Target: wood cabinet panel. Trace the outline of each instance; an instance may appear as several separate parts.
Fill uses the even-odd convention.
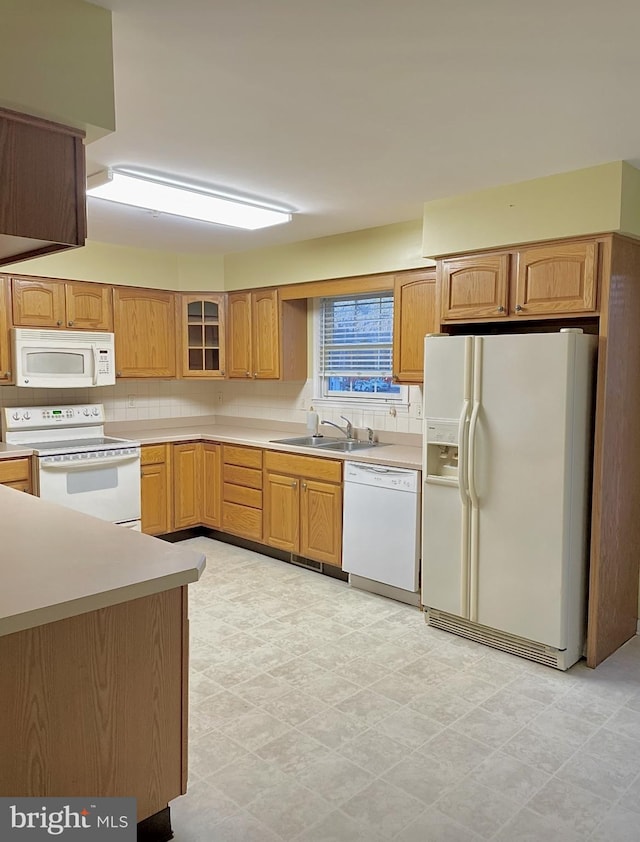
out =
[[[202,519],[201,510],[201,496],[203,483],[202,476],[202,445],[198,442],[173,444],[171,461],[173,482],[173,528],[177,530],[200,524]]]
[[[31,494],[32,492],[31,484],[29,480],[23,480],[21,481],[12,482],[4,483],[0,483],[5,487],[13,488],[18,491]]]
[[[520,250],[516,253],[517,265],[514,313],[522,316],[596,311],[597,297],[598,244],[594,242],[560,244]]]
[[[202,497],[201,520],[203,524],[216,528],[221,527],[222,515],[221,511],[222,503],[222,445],[205,442],[202,445]]]
[[[422,383],[424,362],[424,335],[439,332],[439,320],[436,309],[436,284],[435,269],[396,276],[394,284],[393,364],[393,373],[394,381],[405,383]]]
[[[300,518],[301,522],[300,535],[300,552],[303,556],[336,566],[341,566],[342,534],[342,486],[310,480],[303,480],[301,490]]]
[[[68,282],[64,284],[66,308],[66,328],[79,329],[113,331],[113,323],[112,286],[95,283]]]
[[[281,302],[278,289],[263,289],[255,291],[235,293],[228,295],[228,377],[233,378],[304,380],[307,375],[307,343],[306,339],[307,309],[306,300],[289,300]]]
[[[233,378],[252,378],[253,370],[252,337],[251,293],[235,293],[229,294],[227,303],[229,320],[228,331],[228,377]]]
[[[171,495],[168,447],[164,445],[149,445],[141,447],[141,511],[142,531],[147,534],[156,535],[165,534],[171,530]]]
[[[286,473],[333,482],[340,482],[342,478],[342,461],[319,457],[306,456],[276,451],[266,450],[265,455],[265,468],[270,471]]]
[[[263,522],[263,537],[265,542],[271,546],[293,553],[299,553],[299,536],[300,482],[297,478],[270,473],[265,473],[265,502]]]
[[[255,508],[261,509],[263,504],[263,491],[255,488],[251,488],[229,482],[223,482],[223,500],[249,506]]]
[[[114,288],[113,295],[116,369],[118,377],[176,377],[175,294],[156,290],[132,288]]]
[[[15,263],[17,260],[85,244],[86,222],[84,133],[61,125],[26,115],[0,109],[0,226],[0,264]]]
[[[75,796],[81,790],[99,796],[136,796],[139,821],[165,808],[167,803],[183,792],[187,714],[184,703],[188,673],[182,669],[189,638],[183,588],[174,589],[5,636],[0,638],[2,716],[0,720],[0,742],[3,747],[3,761],[0,765],[0,791],[7,796]]]
[[[438,268],[441,302],[441,321],[456,319],[490,318],[495,319],[506,316],[508,304],[509,254],[487,254],[439,261]]]
[[[223,519],[222,526],[223,530],[258,542],[262,541],[262,510],[240,505],[225,501],[223,504]]]
[[[225,376],[225,297],[223,293],[206,295],[200,294],[182,294],[179,299],[181,377],[198,378],[220,378]]]
[[[225,462],[223,469],[223,482],[236,484],[255,489],[262,489],[262,475],[261,471],[257,469],[247,468],[235,465],[230,465]]]
[[[278,379],[280,375],[279,359],[280,355],[280,345],[277,290],[260,290],[252,294],[252,339],[253,361],[253,378],[258,379]]]
[[[56,281],[19,279],[12,278],[12,294],[13,324],[18,326],[57,328],[65,326],[65,291],[64,284]]]
[[[15,459],[0,460],[0,483],[2,484],[20,481],[29,481],[31,475],[30,468],[31,462],[29,458],[19,458]]]
[[[231,464],[251,468],[262,469],[263,461],[263,454],[261,449],[230,445],[224,445],[224,460],[225,464]]]
[[[10,282],[8,277],[0,276],[0,384],[9,383],[13,381],[10,338],[10,316],[11,312],[10,291]]]

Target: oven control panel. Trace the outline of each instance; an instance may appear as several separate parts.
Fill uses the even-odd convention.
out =
[[[89,405],[55,406],[8,407],[3,409],[3,427],[4,431],[47,429],[66,426],[79,427],[104,423],[105,419],[104,408],[102,404],[90,404]]]

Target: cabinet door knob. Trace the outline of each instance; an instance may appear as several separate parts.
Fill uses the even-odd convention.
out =
[[[56,324],[58,325],[56,326],[62,326],[62,322],[61,320],[57,320]]]
[[[501,312],[500,313],[504,312],[505,309],[504,306],[501,305],[497,307],[497,312]]]
[[[291,484],[292,489],[297,487],[297,481],[293,481]]]
[[[220,371],[221,376],[225,376],[225,371],[223,370]]]
[[[3,379],[10,379],[11,377],[11,373],[10,371],[6,371],[3,375]]]
[[[398,382],[399,378],[397,374],[396,376],[395,373],[392,377],[392,381],[394,382]]]
[[[71,327],[74,325],[74,324],[73,320],[69,320],[71,321],[68,321],[68,326]]]
[[[120,371],[116,371],[116,375],[117,377],[121,377],[122,376],[122,372]]]
[[[303,490],[307,490],[307,483],[305,482],[303,482],[302,485]]]
[[[253,377],[255,379],[257,378],[257,374],[258,373],[254,372]]]
[[[246,377],[251,377],[251,375],[249,371],[246,372]]]
[[[517,304],[515,308],[516,313],[517,312],[519,312],[523,311],[524,308],[519,304]]]

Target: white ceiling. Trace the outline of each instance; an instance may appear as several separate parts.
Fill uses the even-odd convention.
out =
[[[640,80],[640,4],[635,0],[438,0],[117,0],[99,0],[113,15],[117,131],[87,147],[89,173],[106,165],[134,167],[188,179],[296,208],[293,223],[253,233],[152,214],[93,199],[89,200],[89,239],[126,245],[209,254],[240,251],[419,218],[423,201],[620,159],[640,161],[640,114],[637,85]]]

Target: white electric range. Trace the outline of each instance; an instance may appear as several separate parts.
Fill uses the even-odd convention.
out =
[[[104,436],[104,407],[98,403],[88,405],[19,407],[3,408],[3,434],[5,443],[30,447],[35,453],[35,493],[42,498],[139,531],[141,512],[140,485],[140,446],[138,442]]]

